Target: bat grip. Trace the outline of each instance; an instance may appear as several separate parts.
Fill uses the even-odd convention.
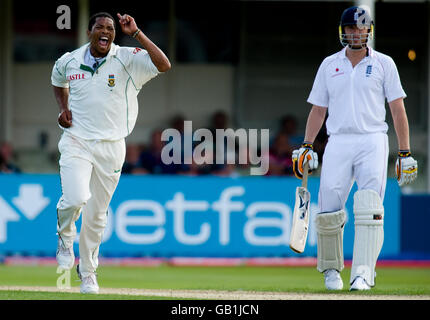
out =
[[[307,188],[308,174],[309,164],[307,161],[304,166],[304,169],[302,181],[302,187]]]

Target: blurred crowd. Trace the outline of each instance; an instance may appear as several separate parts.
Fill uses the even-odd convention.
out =
[[[0,173],[19,173],[21,172],[20,168],[16,166],[13,162],[13,150],[12,145],[8,142],[2,142],[0,145]]]
[[[191,142],[193,137],[185,137],[184,124],[186,119],[181,115],[174,116],[168,124],[168,128],[176,129],[180,134],[180,141],[162,141],[163,128],[158,128],[152,131],[148,143],[141,144],[127,143],[126,159],[122,169],[122,173],[140,175],[151,174],[186,175],[190,176],[205,175],[228,176],[247,176],[251,174],[251,169],[262,165],[253,165],[250,161],[250,153],[255,154],[262,158],[268,159],[267,172],[263,172],[267,176],[289,176],[293,175],[291,155],[294,149],[299,148],[304,139],[303,135],[298,134],[298,121],[293,115],[286,115],[280,119],[277,130],[270,130],[270,145],[266,154],[262,154],[262,149],[256,146],[257,150],[249,150],[254,147],[248,142],[245,148],[241,148],[237,137],[235,141],[235,147],[232,151],[227,144],[227,138],[224,139],[222,148],[216,144],[216,129],[236,129],[232,127],[227,113],[223,111],[217,111],[210,117],[208,128],[212,135],[212,141],[203,141],[192,142],[192,152],[198,147],[205,150],[203,156],[212,156],[213,164],[205,163],[204,158],[195,157],[199,152],[185,162],[184,140],[188,138]],[[23,171],[16,164],[16,158],[12,145],[8,142],[1,142],[0,147],[0,173],[19,173]],[[170,143],[178,143],[175,147],[181,151],[181,163],[166,164],[162,159],[163,148]],[[321,162],[327,138],[325,124],[314,142],[314,149],[318,154]],[[221,149],[224,150],[222,164],[217,164],[216,158]],[[227,157],[234,160],[234,164],[228,164]],[[196,132],[193,127],[193,134]]]
[[[231,128],[228,115],[222,111],[217,111],[211,116],[209,130],[211,131],[214,138],[212,142],[212,148],[206,150],[213,150],[213,155],[214,163],[210,164],[204,163],[199,165],[194,156],[190,164],[184,164],[184,160],[179,164],[165,164],[162,160],[162,149],[171,141],[162,141],[162,129],[156,129],[152,132],[149,144],[127,144],[126,160],[123,167],[122,174],[168,174],[191,175],[242,176],[250,175],[250,170],[252,166],[249,160],[249,150],[245,148],[240,149],[236,139],[235,150],[229,150],[224,140],[226,152],[223,157],[227,158],[229,154],[235,158],[234,164],[228,164],[226,160],[221,164],[217,164],[215,160],[218,150],[215,141],[216,133],[216,129],[224,129]],[[275,134],[270,136],[270,147],[267,155],[261,154],[261,150],[256,150],[258,155],[262,157],[266,156],[269,161],[268,171],[264,175],[271,176],[286,176],[293,175],[291,155],[294,149],[299,148],[304,139],[303,135],[297,134],[298,123],[296,118],[291,115],[286,115],[280,120],[279,127]],[[178,130],[181,134],[181,155],[184,155],[183,149],[184,143],[184,117],[180,115],[175,115],[171,121],[169,127]],[[323,126],[314,144],[315,151],[318,153],[321,160],[327,139],[327,135],[325,130],[325,126]],[[193,149],[202,141],[194,142]],[[241,163],[240,158],[247,159],[246,163]]]

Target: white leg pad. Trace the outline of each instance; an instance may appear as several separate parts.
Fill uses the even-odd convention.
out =
[[[346,219],[346,215],[344,210],[338,210],[340,211],[323,213],[318,214],[315,220],[315,223],[317,231],[317,269],[319,272],[323,272],[328,269],[335,269],[339,271],[342,271],[344,267],[343,244],[343,232]]]
[[[383,221],[384,217],[384,209],[382,201],[378,193],[372,190],[359,190],[354,195],[355,236],[354,242],[353,257],[350,282],[351,284],[357,276],[363,277],[369,286],[374,286],[375,270],[376,262],[382,247],[384,239]]]

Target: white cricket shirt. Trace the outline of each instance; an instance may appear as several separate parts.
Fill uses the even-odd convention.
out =
[[[312,89],[307,102],[320,107],[328,107],[328,116],[326,124],[328,134],[387,132],[388,126],[385,120],[386,115],[385,98],[389,102],[406,96],[401,84],[397,68],[392,58],[386,55],[369,48],[369,54],[353,68],[351,63],[346,56],[346,48],[324,59],[318,70]]]
[[[87,66],[84,61],[85,54],[89,47],[88,43],[72,52],[64,54],[55,64],[52,71],[51,82],[53,86],[69,88],[69,107],[72,113],[72,127],[63,129],[78,137],[88,140],[119,140],[130,134],[135,126],[138,112],[138,103],[137,96],[142,86],[148,81],[160,73],[152,61],[147,51],[139,48],[121,47],[112,43],[111,48],[105,60],[94,71],[92,66]]]

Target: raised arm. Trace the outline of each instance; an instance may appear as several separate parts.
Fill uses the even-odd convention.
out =
[[[157,68],[159,72],[164,72],[168,71],[171,67],[170,62],[164,52],[153,43],[137,26],[134,18],[126,14],[122,15],[118,13],[117,14],[122,31],[126,34],[135,38],[143,47],[148,53],[152,61]]]

